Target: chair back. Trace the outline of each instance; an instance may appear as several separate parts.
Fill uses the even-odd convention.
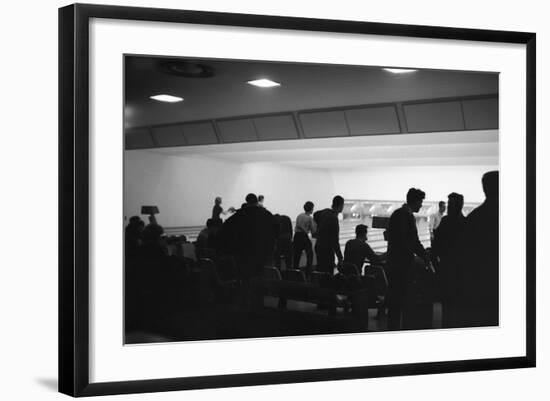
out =
[[[344,262],[338,269],[340,273],[344,275],[346,277],[360,277],[360,272],[358,268],[355,264],[349,263]]]
[[[330,273],[318,271],[314,270],[316,271],[312,271],[310,278],[312,284],[315,284],[322,287],[325,287],[330,285],[332,279],[332,275]]]
[[[275,267],[267,267],[267,266],[263,268],[263,278],[271,280],[282,280],[282,277],[280,271]]]
[[[298,269],[288,269],[283,272],[284,279],[290,281],[306,283],[306,278],[304,272]]]

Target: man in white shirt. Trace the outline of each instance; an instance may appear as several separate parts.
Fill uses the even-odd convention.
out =
[[[434,239],[434,231],[437,229],[441,222],[442,217],[443,217],[446,210],[446,205],[444,201],[440,201],[438,207],[439,205],[439,207],[438,211],[429,216],[429,226],[430,238],[432,242]]]
[[[298,269],[302,251],[306,251],[306,275],[311,272],[313,256],[312,244],[308,234],[313,234],[316,229],[316,225],[312,216],[314,204],[309,201],[304,204],[304,213],[299,214],[296,219],[295,233],[294,238],[293,247],[294,251],[293,258],[294,263],[293,264],[295,269]]]

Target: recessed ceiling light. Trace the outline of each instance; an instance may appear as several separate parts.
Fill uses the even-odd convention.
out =
[[[257,80],[252,80],[247,82],[247,83],[258,87],[267,88],[278,86],[280,86],[280,83],[275,82],[268,79],[259,79]]]
[[[158,95],[155,95],[150,97],[151,99],[163,102],[167,102],[172,103],[180,102],[184,100],[183,98],[170,95],[162,94]]]
[[[391,68],[383,68],[383,70],[393,73],[398,74],[409,73],[417,71],[416,69],[409,69]]]

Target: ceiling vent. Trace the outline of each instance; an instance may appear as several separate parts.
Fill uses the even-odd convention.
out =
[[[188,78],[208,78],[214,76],[214,72],[212,68],[208,65],[196,62],[185,61],[177,60],[168,60],[164,61],[161,61],[160,66],[163,72],[172,75]]]

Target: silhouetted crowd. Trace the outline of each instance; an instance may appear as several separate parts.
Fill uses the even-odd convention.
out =
[[[388,231],[387,271],[389,283],[387,304],[388,308],[388,329],[414,328],[418,319],[418,311],[415,300],[419,293],[415,290],[419,275],[427,269],[435,273],[442,303],[442,327],[466,327],[498,325],[499,268],[498,171],[492,171],[485,174],[481,180],[486,200],[466,217],[462,213],[465,198],[456,192],[448,195],[448,214],[441,217],[440,221],[429,225],[433,227],[432,248],[426,251],[419,240],[414,213],[419,212],[426,194],[418,189],[412,188],[408,191],[406,204],[394,211],[389,220]],[[440,203],[440,215],[444,209]]]
[[[385,237],[388,243],[386,255],[375,253],[367,242],[367,225],[358,224],[355,230],[356,238],[347,241],[343,255],[340,246],[340,229],[338,215],[343,211],[344,198],[338,195],[333,198],[331,207],[314,212],[314,205],[310,200],[303,205],[304,212],[296,216],[294,228],[289,216],[271,213],[264,205],[264,197],[249,193],[240,208],[224,211],[221,196],[215,199],[211,217],[196,239],[195,250],[197,260],[219,265],[230,259],[236,281],[246,289],[254,279],[261,279],[266,265],[280,270],[301,269],[308,281],[315,272],[331,277],[348,276],[358,277],[356,288],[365,288],[360,274],[365,263],[378,267],[388,279],[379,308],[379,318],[387,314],[388,330],[420,328],[422,305],[430,307],[434,304],[421,299],[426,290],[426,283],[433,282],[441,299],[443,327],[460,327],[498,325],[499,266],[498,171],[490,171],[483,176],[482,185],[486,200],[466,217],[462,213],[465,198],[457,193],[449,193],[445,216],[445,202],[440,202],[438,211],[431,216],[429,223],[431,248],[426,249],[419,239],[415,214],[421,209],[425,195],[421,189],[411,188],[406,195],[406,202],[389,216]],[[143,266],[146,261],[161,263],[173,273],[190,264],[186,258],[169,258],[162,230],[152,215],[147,227],[139,217],[135,216],[129,220],[125,237],[127,267]],[[142,273],[129,274],[135,280],[146,280],[151,277],[151,272],[142,268]],[[206,279],[219,284],[224,273],[219,270]],[[300,261],[304,252],[306,263],[302,268]],[[232,214],[223,221],[221,215]],[[313,251],[317,262],[313,267]]]

